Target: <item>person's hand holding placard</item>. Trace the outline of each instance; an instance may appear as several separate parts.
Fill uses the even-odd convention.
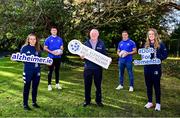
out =
[[[138,50],[138,54],[140,54],[142,59],[143,60],[134,60],[133,64],[134,62],[134,65],[147,65],[160,64],[161,62],[161,60],[157,58],[156,59],[156,55],[152,60],[151,57],[151,53],[155,54],[157,52],[152,48],[142,48]]]
[[[84,45],[79,41],[77,40],[74,40],[70,41],[68,45],[68,49],[72,54],[76,54],[84,58],[89,60],[90,61],[91,61],[96,64],[106,69],[108,69],[109,66],[112,60],[111,58],[104,55]]]

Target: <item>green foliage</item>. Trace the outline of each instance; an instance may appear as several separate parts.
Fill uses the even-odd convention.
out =
[[[173,54],[175,55],[173,56],[178,56],[176,57],[180,56],[180,24],[178,24],[176,29],[175,29],[171,35],[169,42],[169,51]]]
[[[164,69],[165,67],[164,72],[166,76],[172,76],[178,78],[180,78],[180,73],[179,75],[180,69],[180,61],[178,59],[174,58],[175,59],[172,58],[171,60],[170,58],[168,62],[167,60],[163,66]]]
[[[157,1],[135,0],[130,1],[128,0],[119,1],[115,0],[106,0],[102,1],[100,0],[96,0],[89,2],[79,2],[72,0],[8,0],[2,0],[0,6],[0,44],[2,44],[8,40],[13,40],[12,43],[8,43],[8,45],[14,45],[20,47],[29,33],[34,32],[38,35],[39,38],[46,38],[49,34],[49,30],[52,25],[56,25],[59,29],[59,35],[64,39],[65,43],[65,48],[69,41],[75,38],[84,41],[85,38],[87,38],[87,34],[91,28],[97,28],[100,30],[101,36],[100,38],[104,39],[106,43],[108,48],[113,46],[115,41],[116,43],[120,37],[119,33],[123,30],[128,30],[131,38],[136,41],[137,44],[145,40],[146,34],[148,28],[153,27],[157,29],[164,37],[168,37],[165,25],[160,25],[167,23],[166,16],[167,14],[171,14],[171,9],[164,5],[168,3],[166,0]],[[11,50],[9,46],[5,46],[1,45],[0,50],[5,49]]]
[[[176,29],[174,31],[171,36],[172,39],[175,39],[180,40],[180,24],[178,24]]]

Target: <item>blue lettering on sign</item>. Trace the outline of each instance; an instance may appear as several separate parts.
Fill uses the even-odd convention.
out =
[[[49,57],[45,58],[32,55],[28,56],[24,53],[23,54],[17,53],[13,53],[11,56],[11,60],[16,61],[29,62],[34,63],[47,64],[51,65],[53,62],[54,61],[50,58]]]
[[[134,60],[133,64],[134,62],[134,65],[145,65],[160,64],[161,62],[161,60],[157,58],[155,58],[151,59],[151,53],[155,53],[155,50],[152,48],[142,48],[138,50],[138,54],[142,55],[141,56],[141,59],[143,60]]]
[[[156,51],[152,48],[142,48],[138,50],[138,54],[140,54],[141,56],[141,54],[154,53]]]

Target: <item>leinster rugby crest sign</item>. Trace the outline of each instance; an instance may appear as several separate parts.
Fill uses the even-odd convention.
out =
[[[85,56],[83,57],[90,61],[106,69],[108,69],[109,66],[112,60],[111,58],[104,55],[84,45],[79,41],[77,40],[74,40],[70,41],[68,45],[68,49],[72,54],[76,54],[80,56]]]

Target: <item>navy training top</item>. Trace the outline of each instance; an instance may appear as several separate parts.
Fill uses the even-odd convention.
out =
[[[40,52],[36,51],[35,47],[30,45],[26,45],[22,47],[20,51],[21,54],[23,54],[23,53],[27,55],[28,56],[32,55],[40,57]],[[25,72],[30,71],[34,71],[34,70],[38,72],[40,71],[40,64],[36,63],[26,62],[24,62],[24,70]]]
[[[168,56],[168,54],[167,50],[165,46],[162,42],[160,42],[160,46],[156,51],[156,58],[160,59],[161,61],[165,60]],[[150,70],[153,69],[161,69],[161,64],[154,64],[152,65],[144,65],[144,70],[147,71],[150,69]],[[151,59],[153,59],[155,55],[154,54],[153,52],[151,55]],[[154,44],[150,44],[150,47],[153,48],[154,48]]]

